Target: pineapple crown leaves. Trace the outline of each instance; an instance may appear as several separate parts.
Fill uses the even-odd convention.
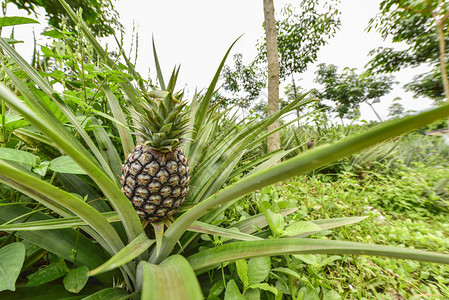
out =
[[[182,102],[183,92],[174,93],[170,91],[153,91],[148,93],[150,99],[144,98],[141,103],[142,113],[137,113],[138,119],[138,124],[135,128],[137,132],[135,134],[143,138],[150,147],[162,153],[167,153],[172,151],[191,140],[183,136],[192,130],[188,116],[188,112],[184,110],[187,102]],[[169,88],[173,89],[174,85],[170,79]]]

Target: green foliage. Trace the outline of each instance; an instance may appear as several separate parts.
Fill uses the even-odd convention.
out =
[[[87,282],[89,278],[88,274],[89,270],[90,269],[86,266],[81,266],[81,267],[74,269],[70,270],[70,271],[64,278],[63,283],[66,290],[72,293],[78,293],[83,289]]]
[[[334,36],[340,25],[339,14],[335,1],[308,1],[302,0],[295,6],[288,4],[282,9],[280,18],[276,21],[277,37],[280,71],[280,80],[285,81],[291,77],[293,88],[293,98],[288,100],[295,99],[301,95],[300,89],[296,89],[294,75],[304,73],[308,66],[316,60],[319,49],[326,44],[330,38]],[[224,99],[222,103],[226,103],[227,106],[235,104],[245,108],[252,105],[251,101],[258,98],[262,89],[266,86],[267,79],[266,74],[267,63],[266,42],[264,37],[257,45],[258,53],[255,59],[248,65],[243,64],[243,55],[239,53],[234,56],[234,67],[225,66],[222,76],[224,83],[223,88],[236,97]],[[255,109],[263,111],[261,107]]]
[[[25,257],[25,246],[21,243],[12,243],[0,249],[0,268],[1,272],[0,279],[0,291],[8,290],[15,291],[15,283],[20,273]]]
[[[236,105],[243,108],[248,108],[253,104],[252,101],[258,98],[262,88],[266,87],[266,78],[264,78],[263,72],[257,64],[252,63],[246,67],[243,63],[243,54],[238,53],[233,56],[234,63],[234,67],[225,66],[222,75],[221,75],[224,80],[223,88],[234,95],[238,95],[238,97],[225,97],[224,102],[219,102],[226,107]],[[245,95],[240,94],[244,90]],[[218,101],[222,101],[222,99],[217,99]]]
[[[448,264],[449,259],[439,232],[434,234],[435,245],[420,245],[421,237],[403,247],[388,246],[386,240],[354,240],[352,230],[373,226],[355,203],[361,194],[358,169],[350,165],[342,175],[305,175],[285,184],[288,190],[269,185],[328,166],[351,155],[449,115],[449,105],[444,105],[433,110],[391,122],[342,138],[361,129],[355,128],[330,130],[315,147],[276,164],[298,147],[269,153],[259,152],[268,133],[266,128],[287,114],[312,103],[304,94],[287,104],[277,113],[267,117],[238,119],[229,109],[221,110],[211,104],[220,74],[231,49],[227,51],[205,93],[196,94],[182,112],[189,115],[194,129],[186,135],[193,142],[183,146],[191,165],[191,187],[187,200],[171,221],[143,228],[132,205],[120,190],[117,179],[121,163],[135,143],[129,133],[135,122],[137,105],[149,92],[160,96],[174,89],[174,75],[166,87],[162,73],[157,74],[162,89],[157,89],[135,72],[134,67],[123,53],[113,61],[67,3],[60,0],[72,20],[78,23],[80,30],[75,34],[56,30],[58,36],[51,47],[41,47],[43,59],[30,66],[5,39],[0,39],[2,67],[0,93],[2,100],[2,149],[7,149],[0,158],[0,230],[6,232],[0,238],[0,258],[10,255],[8,248],[17,240],[26,247],[23,259],[17,260],[8,287],[17,284],[16,292],[2,291],[0,297],[30,299],[66,297],[163,299],[174,298],[247,299],[320,298],[339,299],[338,293],[352,296],[350,288],[338,286],[335,278],[349,260],[354,265],[352,254],[377,255]],[[444,198],[445,185],[439,181],[429,199]],[[444,279],[433,277],[429,280],[436,286],[429,292],[442,293]],[[375,159],[359,159],[360,168],[374,165]],[[435,250],[440,253],[419,251],[415,248]],[[339,176],[346,176],[344,181],[336,186]],[[155,52],[156,69],[161,69]],[[14,126],[8,121],[22,121]],[[317,124],[325,118],[316,117]]]
[[[122,25],[118,22],[119,14],[115,11],[112,0],[103,1],[93,0],[82,0],[70,2],[74,10],[82,9],[82,18],[89,26],[95,36],[102,37],[112,35],[116,29],[121,29]],[[43,8],[47,16],[49,25],[58,29],[67,29],[68,31],[75,32],[76,24],[73,20],[67,19],[65,10],[58,0],[8,0],[7,2],[15,5],[20,9],[26,10],[29,14],[33,13],[37,15],[38,13],[38,9]]]
[[[301,205],[300,210],[311,219],[336,216],[370,215],[369,221],[331,231],[323,232],[320,239],[345,239],[368,242],[385,243],[417,248],[447,249],[447,241],[444,237],[448,234],[447,211],[430,209],[418,204],[430,202],[424,188],[431,185],[442,176],[447,176],[447,171],[441,172],[443,168],[437,168],[439,175],[434,176],[435,168],[415,163],[410,167],[402,166],[403,172],[391,174],[385,164],[384,174],[381,169],[361,175],[349,172],[337,175],[303,176],[288,182],[279,191],[279,199],[292,199]],[[426,263],[408,262],[364,257],[342,256],[320,269],[316,269],[319,265],[319,260],[330,258],[322,255],[311,255],[309,256],[293,256],[299,266],[298,273],[309,273],[311,266],[320,277],[312,274],[309,278],[315,288],[327,284],[341,295],[342,299],[356,299],[363,297],[370,299],[394,297],[394,295],[401,295],[406,298],[421,293],[429,293],[429,299],[439,299],[448,295],[447,283],[448,267],[433,266]]]
[[[0,17],[0,28],[8,26],[13,26],[17,25],[26,24],[39,23],[39,22],[33,19],[24,17],[20,17],[14,16],[16,17]]]
[[[285,80],[294,74],[299,74],[304,72],[310,64],[316,61],[318,52],[321,47],[327,44],[327,40],[334,36],[340,25],[339,14],[336,4],[330,1],[324,3],[316,0],[312,1],[304,1],[299,1],[298,8],[290,4],[284,7],[281,12],[282,18],[276,22],[280,69],[280,79]],[[259,52],[257,60],[261,62],[266,62],[266,42],[258,44]]]
[[[316,93],[317,97],[323,100],[329,100],[335,103],[334,111],[336,112],[338,117],[346,117],[350,118],[357,114],[360,104],[365,103],[369,104],[374,111],[373,104],[379,102],[381,97],[390,92],[394,83],[392,76],[377,76],[365,73],[360,75],[356,73],[355,69],[345,69],[343,73],[339,74],[338,69],[335,65],[320,64],[316,72],[317,76],[315,81],[324,87]],[[322,106],[327,107],[325,104],[321,103]]]
[[[439,52],[440,52],[437,33],[435,29],[435,22],[439,19],[447,15],[449,7],[447,3],[443,1],[439,7],[439,1],[418,1],[396,0],[385,0],[380,3],[380,9],[381,13],[371,20],[368,30],[375,30],[379,32],[383,38],[390,38],[396,43],[406,44],[408,47],[403,50],[398,50],[391,48],[385,48],[381,47],[373,50],[370,53],[373,57],[368,64],[370,71],[376,73],[389,73],[397,71],[407,67],[414,67],[425,64],[429,64],[433,67],[430,72],[418,75],[411,82],[406,85],[406,89],[414,92],[416,96],[426,96],[437,101],[442,100],[444,96],[439,59]],[[446,29],[445,31],[446,53],[449,49],[449,40]]]

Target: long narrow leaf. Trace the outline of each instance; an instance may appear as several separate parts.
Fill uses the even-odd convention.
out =
[[[76,129],[80,135],[82,137],[104,169],[106,173],[110,176],[112,180],[116,180],[115,176],[106,161],[101,154],[98,148],[84,129],[76,117],[68,107],[60,100],[58,95],[46,81],[39,75],[37,71],[33,68],[8,44],[4,40],[0,38],[0,45],[14,60],[29,77],[40,87],[67,118]],[[23,87],[23,85],[18,85],[18,87]],[[78,151],[82,148],[78,146]],[[29,101],[34,98],[28,98]],[[16,85],[19,84],[15,80]],[[71,140],[73,144],[73,137]],[[39,114],[39,111],[35,112]],[[55,126],[55,123],[51,124]]]
[[[50,252],[60,257],[63,257],[73,262],[72,252],[74,247],[74,242],[77,238],[77,231],[70,229],[60,229],[49,231],[25,231],[15,232],[17,236]],[[105,252],[84,235],[78,235],[77,260],[78,264],[87,266],[92,269],[97,267],[103,263],[109,258]],[[0,208],[0,222],[4,223],[32,211],[30,208],[17,205]],[[35,212],[29,219],[30,222],[34,222],[51,220],[52,218],[41,212]],[[106,274],[101,274],[96,277],[103,283],[108,285],[112,284],[112,278]],[[121,274],[116,272],[115,277]]]
[[[19,99],[0,83],[0,95],[9,106],[18,112],[45,134],[67,154],[83,168],[99,186],[105,194],[120,216],[126,231],[129,239],[131,240],[138,236],[142,231],[141,223],[134,209],[129,201],[114,182],[99,169],[92,161],[88,159],[71,143],[62,136],[48,128],[46,123],[42,120]]]
[[[115,119],[117,119],[121,124],[127,124],[125,116],[122,110],[118,101],[108,86],[104,86],[103,89],[108,100],[109,106]],[[118,132],[121,140],[124,152],[125,158],[129,154],[134,147],[134,144],[131,137],[129,133],[126,129],[121,126],[116,126]]]
[[[157,74],[158,79],[161,90],[166,90],[166,88],[162,72],[159,61],[155,45],[154,38],[155,37],[152,37],[152,41],[153,55],[154,57]]]
[[[447,104],[438,108],[405,118],[387,123],[360,134],[346,138],[331,145],[324,145],[308,151],[294,158],[243,179],[236,183],[211,196],[194,207],[185,213],[175,221],[165,233],[165,239],[158,257],[153,251],[150,261],[155,262],[160,262],[168,255],[180,237],[194,221],[209,212],[213,208],[263,187],[286,179],[295,176],[306,173],[320,167],[379,143],[390,138],[407,132],[448,116],[449,114],[449,105]]]
[[[115,178],[119,178],[121,173],[121,168],[122,160],[119,155],[114,145],[105,129],[103,128],[95,117],[91,117],[92,123],[96,127],[93,131],[94,134],[101,153],[108,163],[112,171],[115,176]]]
[[[342,241],[299,238],[294,238],[290,239],[267,240],[244,242],[235,242],[202,251],[187,258],[192,267],[198,275],[211,268],[226,262],[255,257],[291,254],[349,254],[382,256],[416,260],[439,263],[449,264],[449,254],[443,254],[412,249],[408,249],[390,246],[368,244]]]
[[[263,228],[268,225],[268,223],[266,217],[262,213],[247,218],[247,219],[241,221],[236,223],[232,224],[232,226],[238,228],[241,232],[245,233],[250,234],[256,231],[255,227],[256,228]],[[294,207],[296,208],[285,209],[280,211],[279,213],[283,216],[285,216],[295,212],[300,208],[298,207]]]
[[[0,161],[0,177],[6,178],[16,182],[20,182],[24,188],[23,192],[32,198],[34,198],[42,204],[47,206],[47,202],[42,202],[41,197],[34,197],[34,191],[38,192],[52,201],[66,208],[81,218],[99,234],[111,247],[115,253],[124,247],[117,233],[114,229],[103,216],[103,215],[80,199],[75,196],[60,189],[40,179],[16,169],[9,164],[1,160]]]
[[[58,0],[66,11],[70,19],[79,26],[81,30],[84,34],[86,38],[91,44],[95,50],[111,69],[115,70],[120,71],[116,64],[110,58],[106,50],[104,50],[91,32],[87,24],[81,19],[77,15],[69,5],[63,0]],[[125,94],[125,98],[131,102],[134,109],[140,111],[138,103],[137,93],[126,77],[123,77],[121,82],[119,82],[120,86]]]
[[[150,247],[156,240],[151,240],[147,237],[145,232],[144,232],[115,255],[105,263],[93,270],[88,273],[89,276],[95,276],[95,275],[109,271],[119,267],[129,262],[138,256]]]
[[[23,223],[16,223],[4,225],[0,225],[0,231],[29,231],[52,230],[70,228],[74,228],[88,225],[84,220],[79,217],[66,217],[64,218],[52,219],[30,222],[30,221]],[[102,214],[108,222],[119,222],[120,220],[116,212],[108,212]]]
[[[210,234],[213,235],[224,237],[231,239],[246,241],[259,240],[262,238],[257,237],[231,229],[221,228],[217,226],[211,225],[207,223],[196,221],[190,226],[188,230],[193,232]]]

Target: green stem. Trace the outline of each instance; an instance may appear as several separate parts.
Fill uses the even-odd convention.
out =
[[[73,251],[74,257],[74,261],[73,261],[75,268],[77,265],[77,252],[79,241],[80,229],[78,226],[77,231],[75,243],[75,249]]]
[[[2,99],[2,134],[1,147],[5,147],[6,142],[6,126],[5,128],[6,120],[6,104],[4,100]]]

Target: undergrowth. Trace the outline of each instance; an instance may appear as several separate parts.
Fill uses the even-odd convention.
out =
[[[230,224],[247,218],[259,211],[260,203],[268,200],[271,211],[278,213],[283,209],[300,207],[295,213],[284,216],[285,226],[299,220],[309,221],[334,218],[368,216],[368,218],[358,223],[316,233],[313,237],[321,239],[343,240],[429,250],[442,253],[449,253],[449,190],[447,186],[449,176],[447,146],[441,138],[413,134],[379,147],[379,156],[366,159],[369,155],[361,154],[340,162],[329,170],[323,170],[289,180],[280,185],[266,188],[239,202],[223,215],[223,222]],[[317,255],[293,255],[271,258],[270,276],[266,280],[265,294],[259,295],[263,299],[282,299],[272,293],[270,287],[282,293],[284,299],[449,299],[449,266],[420,262],[381,257],[346,255]],[[237,264],[230,264],[222,275],[223,286],[233,280],[240,289],[244,288]],[[285,276],[283,267],[294,272],[295,280],[291,280],[292,275]],[[222,297],[215,288],[209,295],[209,299],[217,299],[215,295]],[[226,291],[223,299],[232,299],[232,295]],[[385,149],[391,150],[388,155],[381,155]],[[416,144],[420,146],[417,152]]]

